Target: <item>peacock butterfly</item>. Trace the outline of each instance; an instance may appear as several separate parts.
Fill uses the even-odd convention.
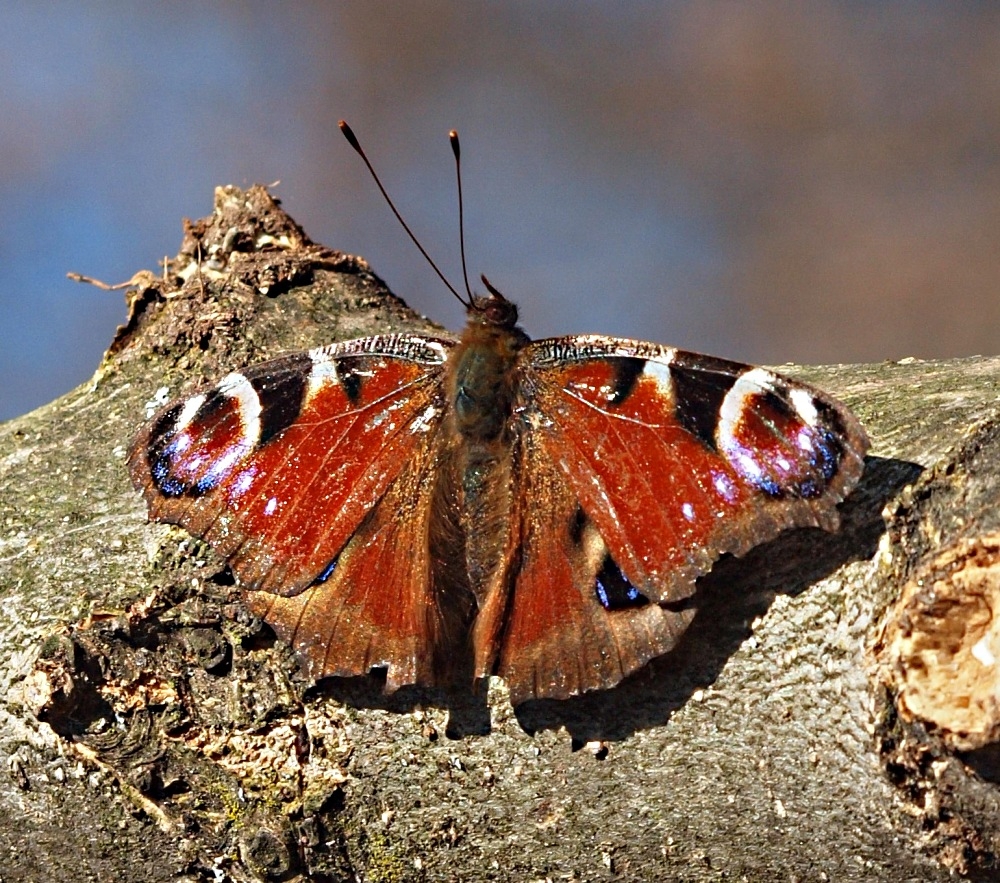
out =
[[[467,297],[467,325],[459,337],[387,334],[337,343],[231,372],[213,387],[166,406],[139,432],[128,454],[129,471],[154,520],[178,524],[211,544],[228,562],[254,610],[297,650],[312,677],[357,676],[385,667],[387,687],[448,684],[460,672],[503,678],[515,704],[534,698],[562,698],[611,685],[674,646],[692,618],[695,581],[724,553],[740,555],[789,527],[838,528],[837,505],[858,483],[868,442],[861,424],[844,406],[818,389],[759,368],[650,343],[591,335],[532,340],[517,326],[517,308],[483,277],[488,294]],[[345,123],[347,138],[368,163]]]

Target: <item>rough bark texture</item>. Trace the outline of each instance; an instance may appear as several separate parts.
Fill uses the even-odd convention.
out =
[[[874,441],[865,478],[845,505],[839,534],[795,531],[739,560],[725,559],[700,583],[700,612],[680,648],[611,691],[563,703],[537,703],[512,711],[500,683],[485,697],[404,691],[388,698],[369,680],[308,685],[287,650],[243,607],[229,574],[211,551],[176,528],[149,524],[123,469],[124,448],[150,408],[238,366],[289,350],[384,330],[430,328],[389,294],[363,261],[313,244],[262,189],[219,188],[213,217],[188,226],[181,251],[160,277],[140,273],[133,281],[130,315],[92,381],[45,407],[0,427],[0,880],[509,880],[550,879],[946,880],[951,870],[987,876],[994,860],[1000,809],[987,743],[974,753],[896,700],[903,663],[884,654],[903,587],[945,547],[994,533],[999,359],[784,370],[825,387],[856,409]]]

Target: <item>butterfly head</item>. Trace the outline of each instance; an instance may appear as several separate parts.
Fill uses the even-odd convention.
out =
[[[481,278],[488,291],[486,296],[472,296],[467,306],[470,320],[488,326],[505,329],[512,329],[516,327],[518,319],[518,310],[515,304],[509,300],[482,275]]]

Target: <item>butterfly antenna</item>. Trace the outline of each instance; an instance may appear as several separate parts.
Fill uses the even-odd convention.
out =
[[[458,199],[460,246],[462,268],[464,285],[470,304],[474,302],[468,278],[465,246],[464,227],[464,207],[460,158],[460,144],[457,130],[451,130],[448,135],[455,159]]]
[[[394,204],[354,133],[346,121],[340,120],[337,124],[350,145],[362,159],[388,205],[411,240],[416,246],[422,255],[450,292],[468,309],[471,305],[471,298],[468,304],[444,275],[435,262],[421,244]],[[463,270],[464,268],[464,252],[463,254]]]

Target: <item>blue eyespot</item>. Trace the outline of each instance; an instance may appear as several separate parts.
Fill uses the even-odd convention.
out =
[[[604,561],[595,581],[595,592],[599,601],[606,610],[614,610],[644,606],[649,603],[647,598],[630,582],[610,555],[606,555]]]
[[[326,567],[319,576],[315,579],[314,584],[320,584],[325,582],[331,577],[335,570],[338,562],[338,558],[334,558]]]

